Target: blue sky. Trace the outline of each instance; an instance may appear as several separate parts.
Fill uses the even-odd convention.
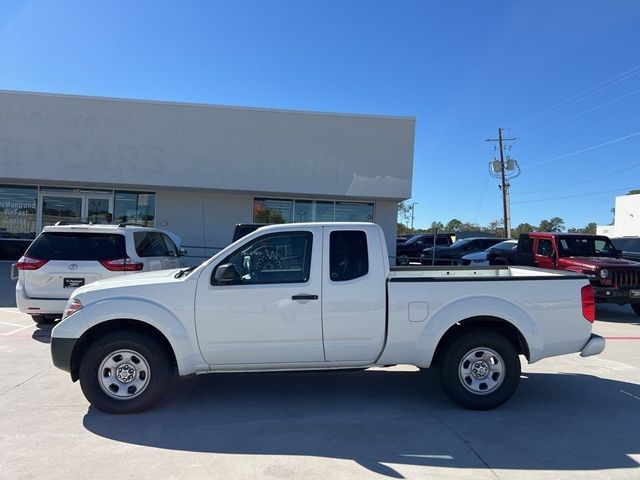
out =
[[[640,1],[628,0],[423,1],[328,0],[128,1],[3,1],[0,7],[0,89],[5,89],[278,108],[413,116],[417,117],[412,202],[417,202],[415,226],[427,226],[434,220],[447,221],[452,218],[485,224],[502,216],[499,182],[488,175],[488,163],[494,154],[493,145],[484,141],[503,127],[509,136],[519,137],[509,152],[522,165],[522,174],[512,181],[512,223],[537,223],[542,219],[560,215],[569,227],[610,223],[614,197],[640,185]]]

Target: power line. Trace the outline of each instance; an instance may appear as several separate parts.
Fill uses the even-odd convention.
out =
[[[514,123],[512,128],[520,128],[534,121],[547,113],[565,108],[565,107],[609,88],[640,73],[640,64],[639,64],[603,82],[580,93],[569,97],[562,101]]]
[[[557,125],[576,118],[604,107],[623,99],[640,92],[640,89],[636,89],[631,92],[588,109],[560,120],[539,128],[532,130],[521,135],[521,137],[527,137],[539,132],[547,129]]]
[[[612,176],[637,167],[640,166],[640,162],[632,165],[612,172],[595,177],[582,181],[574,183],[542,190],[528,191],[522,192],[518,192],[518,194],[526,194],[541,193],[569,188],[581,185]]]
[[[554,197],[542,199],[530,200],[515,202],[512,204],[521,204],[536,203],[550,201],[572,198],[576,198],[580,197],[591,196],[607,193],[622,191],[626,190],[628,191],[637,188],[637,184],[636,186],[620,188],[609,190],[605,190],[596,192],[592,192],[580,194]]]
[[[603,147],[609,145],[632,138],[640,135],[640,131],[621,137],[599,144],[578,150],[577,151],[549,158],[545,160],[520,167],[523,169],[548,163],[561,159],[566,158],[573,156]]]

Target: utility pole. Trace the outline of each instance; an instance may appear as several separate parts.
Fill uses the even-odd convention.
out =
[[[419,202],[413,202],[411,205],[411,230],[413,234],[414,232],[414,217],[415,205],[419,204],[417,203]]]
[[[510,185],[508,179],[519,175],[520,170],[515,160],[511,160],[512,163],[505,164],[503,141],[509,141],[516,140],[516,138],[502,138],[503,128],[498,128],[498,139],[486,139],[487,142],[499,142],[500,162],[490,162],[490,174],[497,178],[499,173],[501,180],[501,188],[503,200],[503,212],[504,238],[509,238],[511,230],[510,205],[510,200],[509,193]],[[496,163],[500,163],[498,169],[496,169]],[[508,172],[505,174],[505,169]]]

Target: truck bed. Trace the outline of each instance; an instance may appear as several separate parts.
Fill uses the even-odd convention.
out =
[[[546,269],[531,267],[491,266],[472,267],[468,266],[427,266],[417,267],[409,266],[407,267],[391,267],[388,279],[392,281],[423,281],[442,280],[446,278],[459,281],[472,280],[532,280],[541,279],[548,280],[556,278],[566,278],[567,276],[580,278],[585,276],[574,272],[564,271],[553,271]]]

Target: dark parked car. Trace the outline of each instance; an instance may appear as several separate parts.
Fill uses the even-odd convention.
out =
[[[514,239],[501,242],[487,249],[487,259],[490,265],[516,265],[517,247],[517,240]]]
[[[417,234],[402,243],[398,243],[396,247],[396,265],[404,266],[409,264],[412,261],[419,261],[423,249],[434,245],[434,234]],[[442,234],[438,234],[435,238],[435,246],[448,246],[453,243],[452,238],[454,234],[444,233]]]
[[[236,224],[233,235],[232,242],[234,242],[243,237],[263,226],[269,225],[265,223],[256,223],[254,224]]]
[[[488,248],[503,241],[501,238],[486,238],[480,237],[478,238],[470,238],[459,240],[447,247],[441,246],[425,248],[422,253],[420,260],[422,265],[457,265],[462,257],[470,253],[486,250]]]
[[[635,261],[640,262],[640,237],[620,237],[618,238],[611,238],[611,240],[616,249],[622,252],[622,258]]]

